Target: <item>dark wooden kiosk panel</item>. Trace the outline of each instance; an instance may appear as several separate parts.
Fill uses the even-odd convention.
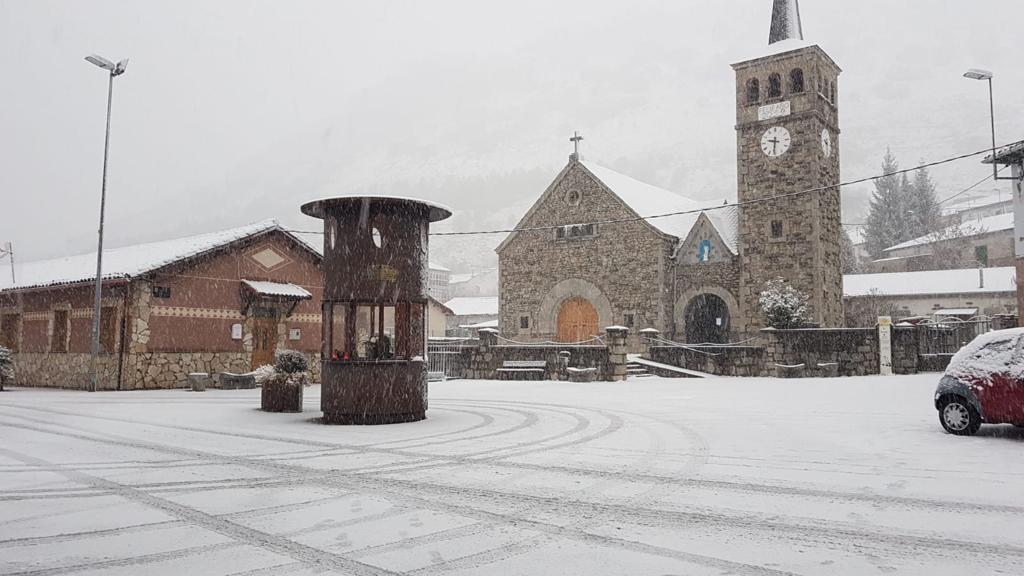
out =
[[[322,400],[323,422],[330,424],[382,424],[424,420],[427,407],[426,348],[428,245],[429,223],[447,218],[452,212],[443,206],[413,199],[377,196],[345,196],[309,202],[302,206],[303,213],[324,220],[324,275],[322,371]]]

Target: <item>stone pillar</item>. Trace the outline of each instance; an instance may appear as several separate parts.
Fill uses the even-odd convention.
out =
[[[471,377],[477,379],[496,378],[496,373],[492,365],[494,361],[494,351],[490,349],[497,345],[498,330],[491,328],[481,328],[477,333],[479,341],[478,348],[471,361]]]
[[[652,360],[651,351],[651,347],[656,343],[653,341],[660,337],[660,331],[654,328],[646,328],[639,331],[641,339],[641,348],[643,351],[642,356],[647,359]]]
[[[498,330],[491,328],[483,328],[478,330],[479,347],[484,350],[492,346],[496,346],[497,342]]]
[[[611,381],[625,381],[626,377],[627,349],[628,351],[627,340],[629,329],[623,326],[613,326],[605,328],[609,353],[609,358]]]

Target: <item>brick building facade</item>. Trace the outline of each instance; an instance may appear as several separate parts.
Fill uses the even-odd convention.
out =
[[[271,220],[217,233],[104,251],[105,277],[103,281],[98,389],[170,388],[186,385],[188,372],[244,372],[272,360],[275,348],[286,348],[306,352],[318,371],[320,342],[321,258],[318,252]],[[0,339],[16,352],[17,384],[32,386],[84,387],[88,377],[93,309],[95,253],[47,261],[18,264],[18,285],[0,285]]]
[[[500,333],[521,340],[579,341],[600,333],[602,326],[621,325],[637,329],[654,328],[671,338],[693,343],[724,342],[764,327],[757,299],[766,282],[779,276],[808,295],[813,322],[827,327],[843,326],[842,279],[840,264],[840,225],[837,66],[820,47],[803,41],[795,2],[775,2],[769,50],[754,58],[733,65],[736,77],[738,204],[713,207],[715,202],[698,202],[582,160],[576,153],[515,228],[499,247]],[[636,351],[641,346],[634,334],[629,346]],[[639,218],[668,213],[675,216],[650,219]]]

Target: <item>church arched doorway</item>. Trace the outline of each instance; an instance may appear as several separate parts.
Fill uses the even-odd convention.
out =
[[[728,343],[729,327],[729,310],[725,300],[713,294],[703,293],[692,298],[685,308],[685,324],[686,342],[691,344],[710,343]]]
[[[557,338],[559,342],[577,342],[589,339],[598,334],[598,315],[594,306],[586,299],[579,297],[574,297],[564,300],[559,308],[557,330]]]

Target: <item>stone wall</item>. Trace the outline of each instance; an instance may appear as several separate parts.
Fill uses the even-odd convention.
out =
[[[652,361],[715,375],[728,376],[768,376],[764,347],[753,346],[702,347],[651,346],[648,355]]]
[[[810,329],[782,330],[768,329],[762,330],[765,340],[765,361],[769,371],[779,366],[792,366],[803,364],[802,376],[853,376],[879,373],[879,351],[878,334],[875,328],[859,329]]]
[[[919,344],[918,340],[919,334],[917,328],[905,326],[894,326],[891,335],[892,357],[892,366],[895,374],[916,374],[919,369]]]
[[[84,353],[52,354],[44,353],[22,353],[14,354],[16,374],[13,384],[19,386],[87,389],[92,355]],[[97,390],[117,390],[117,376],[118,364],[116,355],[103,354],[97,357],[97,369],[98,375]],[[60,362],[54,359],[59,356]]]
[[[526,345],[499,345],[495,332],[481,330],[478,345],[467,347],[448,357],[446,369],[449,376],[476,379],[498,379],[498,369],[507,361],[542,361],[546,362],[544,380],[567,380],[566,367],[583,368],[595,368],[597,372],[596,379],[607,381],[620,381],[626,378],[626,330],[612,331],[607,334],[608,346],[594,345],[554,345],[548,344]],[[562,352],[569,352],[568,364],[563,364]]]

